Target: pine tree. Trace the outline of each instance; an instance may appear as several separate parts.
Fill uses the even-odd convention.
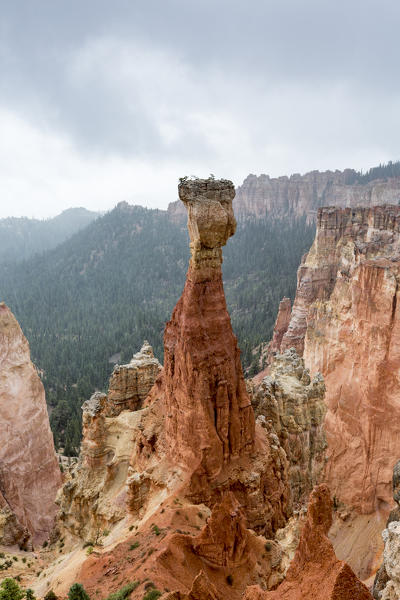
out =
[[[68,594],[68,600],[90,600],[90,599],[82,584],[76,583],[74,583],[70,588]]]
[[[24,597],[24,593],[16,581],[12,578],[5,578],[0,585],[0,600],[20,600]]]

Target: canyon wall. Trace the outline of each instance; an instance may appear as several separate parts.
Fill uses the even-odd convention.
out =
[[[0,307],[0,499],[0,541],[6,544],[17,543],[24,547],[30,544],[29,537],[33,538],[34,543],[41,542],[47,537],[52,527],[56,511],[55,499],[57,490],[61,484],[61,476],[55,452],[52,433],[50,429],[43,385],[31,360],[29,346],[14,316],[5,304],[1,302]]]
[[[356,183],[357,173],[350,168],[343,171],[313,171],[303,175],[297,174],[272,178],[264,174],[258,176],[251,174],[246,177],[242,184],[237,187],[236,194],[233,205],[236,216],[241,219],[250,217],[261,218],[267,216],[271,218],[293,220],[304,216],[310,223],[315,221],[318,209],[325,206],[348,207],[370,207],[386,204],[398,204],[400,200],[400,177],[373,180],[367,183]],[[168,213],[172,221],[179,223],[184,223],[186,215],[181,203],[177,201],[169,204]]]
[[[281,343],[281,350],[295,346],[312,373],[321,372],[325,379],[327,411],[325,426],[328,445],[328,459],[325,478],[336,498],[363,513],[370,513],[381,508],[387,511],[391,498],[390,482],[392,468],[397,458],[396,443],[398,429],[400,380],[400,321],[398,295],[400,256],[400,206],[382,206],[352,209],[323,208],[318,211],[316,238],[309,252],[303,259],[298,272],[298,285],[290,323]]]
[[[288,177],[271,178],[267,175],[249,175],[244,181],[242,185],[238,187],[234,205],[235,213],[240,217],[247,217],[251,216],[259,218],[267,215],[274,218],[294,219],[305,216],[310,222],[315,220],[318,208],[325,206],[350,207],[362,206],[369,207],[385,204],[398,204],[400,197],[400,178],[394,178],[386,180],[375,180],[365,184],[351,184],[355,175],[354,170],[348,169],[343,171],[328,171],[324,172],[314,171],[303,175],[295,174]]]
[[[385,544],[383,558],[383,562],[375,577],[373,589],[373,596],[375,600],[397,600],[400,596],[400,461],[397,461],[393,469],[392,488],[393,486],[393,499],[396,505],[391,511],[382,535]]]

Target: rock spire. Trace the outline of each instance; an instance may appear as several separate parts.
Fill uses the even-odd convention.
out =
[[[240,353],[227,310],[222,281],[222,247],[235,232],[236,224],[232,208],[234,188],[230,180],[183,180],[179,186],[179,195],[188,212],[188,226],[190,237],[191,258],[185,288],[166,328],[164,337],[167,419],[166,426],[170,447],[170,452],[174,459],[191,466],[197,464],[198,470],[207,477],[217,476],[225,462],[251,452],[254,445],[254,416],[245,385],[240,360]]]

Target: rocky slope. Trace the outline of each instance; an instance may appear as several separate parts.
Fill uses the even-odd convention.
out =
[[[1,302],[0,307],[0,438],[2,442],[0,446],[0,541],[7,545],[17,543],[21,546],[29,547],[31,537],[34,543],[43,541],[51,530],[56,512],[55,498],[57,490],[61,483],[61,476],[55,453],[42,383],[30,359],[29,345],[12,313],[5,304]]]
[[[315,488],[310,497],[307,518],[295,556],[287,573],[285,580],[276,591],[264,592],[258,587],[250,587],[244,596],[244,600],[302,600],[308,598],[315,600],[368,600],[373,598],[368,590],[356,577],[348,565],[336,558],[332,545],[327,536],[332,523],[332,502],[330,496],[329,488],[324,484]]]
[[[315,220],[318,208],[325,206],[350,207],[364,206],[369,207],[385,204],[398,204],[400,197],[400,178],[396,177],[387,179],[375,180],[365,183],[348,183],[354,181],[356,174],[353,170],[347,169],[343,171],[329,171],[323,172],[315,171],[302,175],[298,174],[276,178],[271,178],[267,175],[249,175],[238,188],[234,204],[235,213],[240,217],[263,217],[267,214],[276,218],[294,219],[305,216],[309,221]]]

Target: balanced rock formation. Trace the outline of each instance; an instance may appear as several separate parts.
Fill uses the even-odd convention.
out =
[[[222,491],[235,487],[245,510],[250,527],[261,528],[270,534],[280,525],[284,524],[288,498],[285,483],[284,455],[278,462],[279,480],[275,472],[277,465],[265,434],[259,427],[257,443],[254,414],[244,380],[240,359],[240,353],[227,310],[222,280],[222,247],[235,232],[236,224],[232,208],[235,191],[231,181],[210,179],[206,180],[182,180],[179,186],[179,195],[188,212],[191,258],[184,290],[165,329],[165,380],[166,436],[170,459],[190,471],[191,484],[188,493],[194,501],[214,503]],[[280,501],[271,504],[271,486],[277,486],[272,495]],[[249,474],[250,463],[253,473]]]
[[[322,376],[318,372],[311,381],[309,370],[305,368],[303,359],[298,356],[295,350],[291,349],[281,354],[276,354],[269,368],[269,375],[265,376],[259,384],[251,384],[252,401],[256,417],[262,416],[270,424],[271,432],[275,433],[279,441],[279,445],[285,450],[289,463],[289,480],[294,508],[298,509],[305,504],[310,493],[316,484],[320,483],[325,464],[326,439],[323,425],[326,409],[324,398],[325,394],[325,386]]]
[[[52,527],[56,511],[55,499],[58,488],[61,484],[61,476],[55,452],[52,434],[50,428],[43,386],[36,370],[30,359],[29,345],[17,321],[7,306],[1,302],[0,307],[0,438],[2,442],[0,446],[0,541],[7,544],[16,543],[26,546],[31,535],[34,542],[42,542],[48,535]]]
[[[165,330],[165,372],[166,376],[167,434],[171,441],[170,451],[173,456],[191,466],[195,460],[207,476],[214,477],[231,457],[236,458],[252,452],[254,445],[254,416],[246,389],[241,367],[239,350],[231,326],[226,306],[222,280],[222,247],[235,232],[236,224],[232,209],[232,201],[235,192],[232,182],[207,180],[181,182],[178,193],[188,209],[188,225],[191,242],[191,259],[184,291]]]
[[[336,498],[363,513],[371,513],[380,508],[387,510],[391,500],[391,467],[397,459],[396,443],[398,432],[400,380],[400,305],[398,301],[400,258],[400,206],[380,206],[372,208],[344,209],[328,208],[320,209],[318,213],[316,238],[308,254],[304,258],[298,272],[298,285],[290,323],[282,341],[281,350],[294,346],[304,357],[305,363],[312,373],[321,372],[325,379],[327,411],[325,426],[328,446],[326,480]]]
[[[258,587],[250,587],[244,596],[244,600],[302,600],[308,598],[315,600],[371,600],[372,598],[368,590],[357,578],[347,564],[337,559],[332,545],[327,535],[332,523],[332,503],[329,488],[323,484],[316,487],[311,494],[308,507],[307,520],[304,526],[297,551],[284,581],[275,591],[265,592]]]

